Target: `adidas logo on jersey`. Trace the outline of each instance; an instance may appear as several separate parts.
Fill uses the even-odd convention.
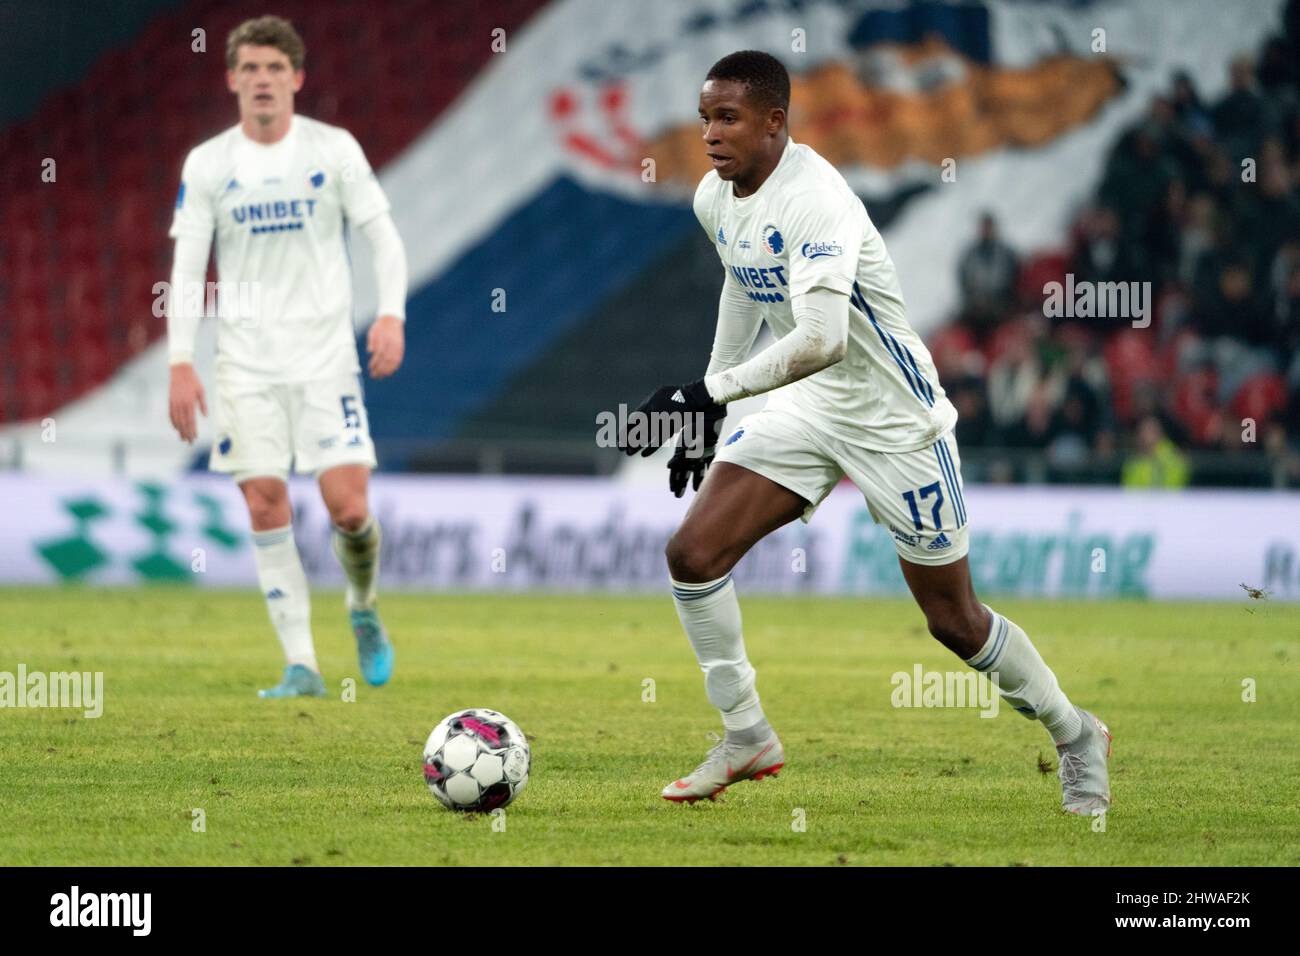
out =
[[[671,400],[678,403],[685,403],[685,398],[681,389],[677,389],[671,397]]]
[[[268,599],[278,599],[285,598],[287,595],[278,587],[267,591],[265,597]]]
[[[927,547],[927,550],[941,550],[950,547],[952,543],[942,531]]]

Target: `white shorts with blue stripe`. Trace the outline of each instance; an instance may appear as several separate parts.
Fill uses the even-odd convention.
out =
[[[714,460],[743,466],[798,494],[810,502],[802,517],[807,523],[816,508],[842,478],[847,477],[862,493],[874,521],[888,529],[900,557],[917,564],[942,565],[957,561],[968,553],[969,539],[957,444],[951,430],[927,447],[907,452],[879,452],[852,445],[808,425],[806,421],[780,409],[765,409],[743,419],[726,437]]]

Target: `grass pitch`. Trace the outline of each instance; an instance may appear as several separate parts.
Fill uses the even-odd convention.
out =
[[[747,642],[767,714],[784,740],[788,763],[780,778],[737,784],[716,802],[679,807],[658,797],[661,786],[695,767],[721,728],[669,598],[389,595],[381,606],[398,652],[394,681],[376,690],[359,681],[354,648],[338,593],[314,595],[315,640],[331,697],[316,701],[261,701],[254,692],[277,681],[282,658],[259,595],[173,589],[109,590],[0,590],[0,671],[103,671],[105,709],[98,720],[61,709],[0,709],[0,865],[188,865],[736,865],[1300,865],[1300,772],[1296,759],[1300,712],[1300,607],[1266,602],[1214,605],[997,601],[994,605],[1025,627],[1073,700],[1099,714],[1116,734],[1110,774],[1115,802],[1101,833],[1091,821],[1060,813],[1054,749],[1043,729],[1004,707],[995,720],[973,709],[895,708],[891,674],[962,666],[924,632],[919,612],[905,601],[742,598]],[[440,717],[465,706],[488,706],[512,716],[532,739],[531,783],[501,821],[446,812],[428,793],[421,776],[421,745]],[[355,702],[340,699],[348,676],[357,682]],[[1242,700],[1246,678],[1254,679],[1256,702]]]

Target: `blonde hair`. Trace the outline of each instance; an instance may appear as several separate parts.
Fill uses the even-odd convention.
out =
[[[238,57],[238,48],[242,45],[269,46],[277,49],[286,55],[295,71],[302,70],[305,58],[305,45],[289,20],[272,14],[245,21],[231,31],[227,38],[226,57],[228,69],[235,69]]]

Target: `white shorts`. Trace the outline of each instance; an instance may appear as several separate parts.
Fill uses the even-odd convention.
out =
[[[373,469],[377,464],[363,400],[363,390],[359,375],[351,374],[305,383],[271,385],[218,383],[214,419],[216,434],[208,466],[215,472],[234,473],[239,480],[256,476],[288,477],[291,464],[299,474],[316,474],[342,464],[361,464]]]
[[[809,503],[801,519],[807,522],[819,504],[845,475],[861,490],[874,522],[888,527],[900,557],[917,564],[942,565],[957,561],[968,553],[969,539],[957,448],[951,430],[927,448],[890,454],[854,446],[809,426],[807,422],[783,410],[763,410],[745,417],[729,434],[714,460],[743,466],[804,497]]]

